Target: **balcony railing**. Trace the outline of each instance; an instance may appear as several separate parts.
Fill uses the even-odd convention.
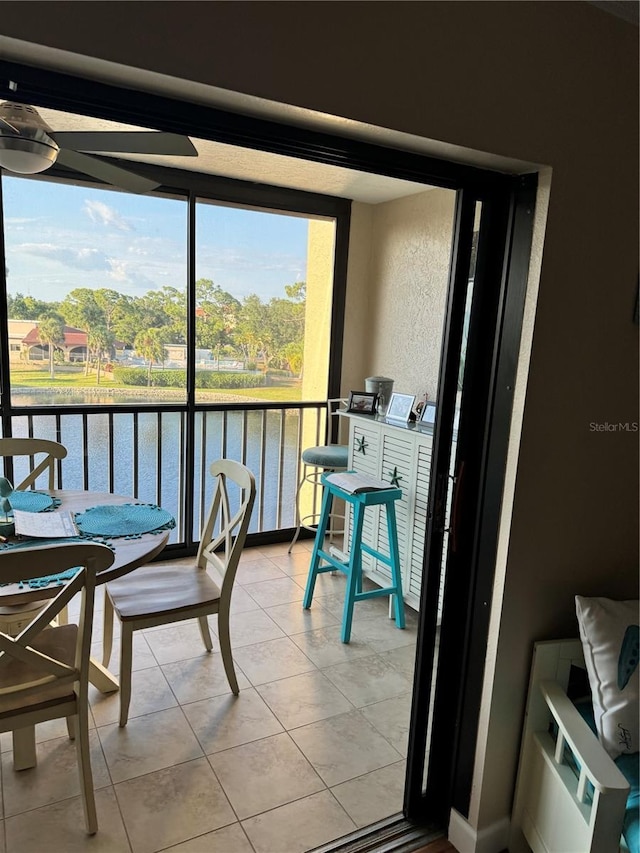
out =
[[[325,440],[326,402],[291,404],[235,404],[225,409],[198,407],[194,412],[177,406],[84,408],[67,407],[18,410],[6,420],[12,436],[45,438],[61,442],[69,453],[58,465],[58,484],[61,489],[75,489],[131,495],[141,501],[158,504],[174,514],[177,523],[168,544],[189,548],[197,541],[202,521],[212,496],[208,469],[212,461],[223,456],[247,464],[256,477],[257,494],[249,531],[252,539],[273,538],[278,531],[287,531],[295,526],[295,499],[303,441],[318,444]],[[28,459],[15,459],[4,468],[0,458],[2,472],[18,481],[28,472]],[[306,499],[317,505],[319,494],[309,494]],[[44,477],[37,487],[47,488]]]

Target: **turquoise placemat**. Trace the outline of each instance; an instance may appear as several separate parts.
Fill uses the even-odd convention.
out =
[[[175,520],[169,512],[156,505],[150,504],[125,504],[121,505],[100,505],[89,509],[75,516],[76,525],[82,535],[97,535],[109,538],[137,538],[146,533],[157,533],[175,527]]]
[[[18,588],[28,587],[32,589],[41,589],[53,585],[61,586],[66,581],[72,579],[80,567],[73,567],[62,572],[52,574],[37,578],[25,579],[18,582]],[[2,551],[20,549],[50,544],[55,545],[67,543],[87,541],[88,537],[71,537],[67,538],[43,539],[29,539],[0,543],[0,561],[2,557]],[[109,543],[97,538],[99,542],[113,548]],[[12,585],[7,583],[0,583],[0,587]]]
[[[37,513],[53,508],[56,504],[56,500],[48,494],[34,491],[13,491],[8,498],[12,508],[18,510]]]

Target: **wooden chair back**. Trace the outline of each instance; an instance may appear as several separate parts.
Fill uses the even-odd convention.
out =
[[[0,439],[0,457],[4,459],[16,457],[29,457],[30,463],[30,472],[19,484],[14,483],[14,490],[24,490],[28,488],[35,488],[38,477],[48,471],[48,489],[54,489],[56,485],[56,477],[55,462],[67,457],[67,450],[61,443],[45,439],[4,437]],[[45,457],[37,462],[35,457],[45,453]]]
[[[256,486],[254,474],[245,466],[232,460],[222,459],[213,463],[210,467],[210,472],[216,479],[211,507],[202,531],[200,544],[197,557],[198,566],[202,569],[212,567],[221,580],[221,609],[230,600],[231,592],[241,553],[244,545],[256,494]],[[236,511],[232,513],[231,507],[236,496],[229,495],[231,482],[239,489],[239,502]]]

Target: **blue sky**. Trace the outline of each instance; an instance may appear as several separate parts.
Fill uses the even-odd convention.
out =
[[[59,300],[76,287],[109,288],[135,297],[166,285],[184,289],[186,282],[186,252],[187,208],[186,201],[73,186],[51,181],[14,178],[4,175],[2,181],[9,294],[20,293],[49,301]],[[209,278],[239,299],[256,292],[263,300],[284,295],[284,286],[306,278],[307,219],[199,203],[197,219],[197,278]]]

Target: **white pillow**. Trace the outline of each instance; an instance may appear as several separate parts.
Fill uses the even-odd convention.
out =
[[[605,598],[576,596],[576,609],[586,666],[590,683],[595,721],[601,744],[614,759],[621,754],[638,752],[640,747],[639,690],[639,601],[615,601]]]

